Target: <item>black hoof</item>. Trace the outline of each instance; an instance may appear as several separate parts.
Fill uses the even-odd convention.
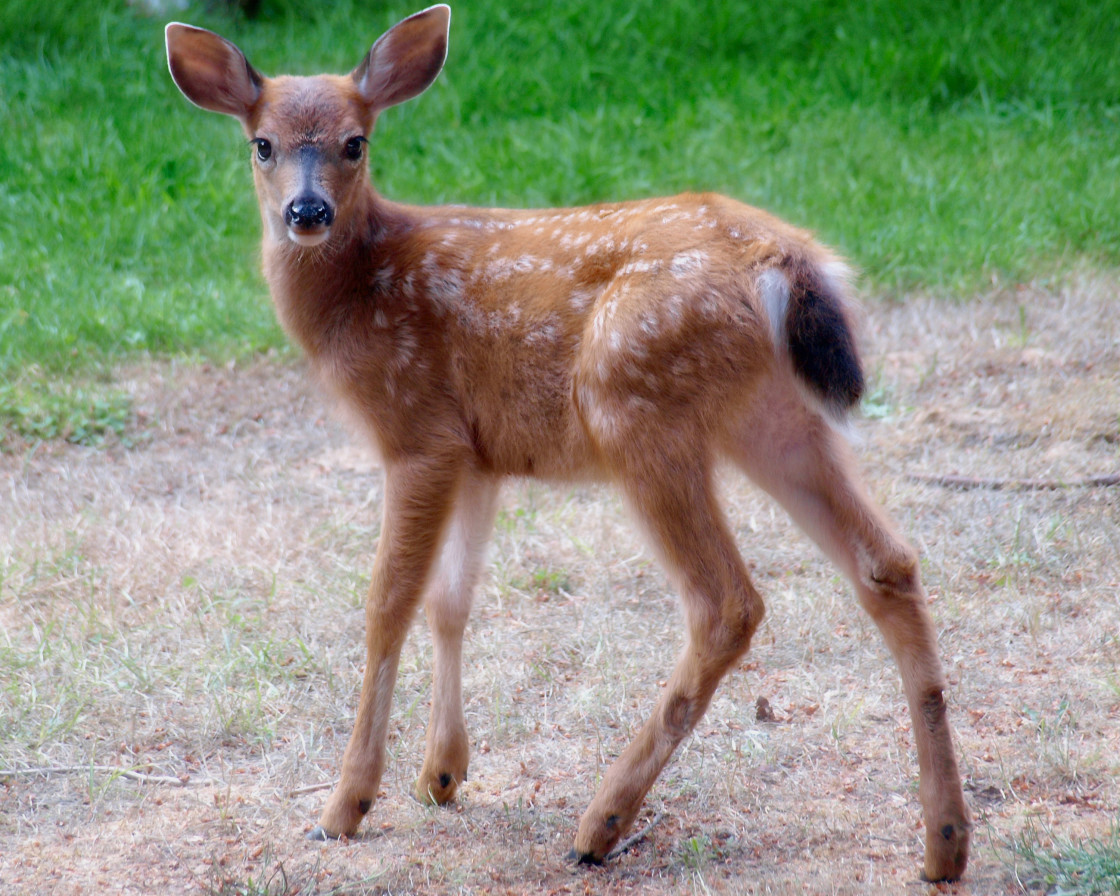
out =
[[[306,834],[306,839],[312,841],[325,842],[339,839],[338,837],[328,832],[321,826],[318,825]]]
[[[567,854],[567,860],[578,865],[587,865],[602,866],[604,859],[589,853],[580,853],[574,848]]]

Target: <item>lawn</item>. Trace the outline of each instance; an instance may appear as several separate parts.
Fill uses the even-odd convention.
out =
[[[427,95],[382,117],[372,151],[375,179],[385,194],[401,200],[527,206],[560,205],[716,188],[815,230],[863,269],[872,293],[897,297],[915,289],[964,298],[991,286],[1060,276],[1079,265],[1114,267],[1120,257],[1120,61],[1114,53],[1120,10],[1116,3],[829,3],[822,0],[737,5],[711,0],[668,4],[646,0],[625,6],[576,0],[566,3],[463,3],[454,9],[448,69]],[[167,73],[162,50],[162,17],[143,17],[121,3],[28,4],[7,0],[0,7],[0,107],[5,135],[0,147],[0,373],[8,379],[92,371],[123,356],[241,357],[283,346],[256,270],[257,219],[249,185],[248,150],[237,126],[183,103]],[[412,7],[265,2],[262,19],[248,22],[212,6],[175,14],[231,36],[265,73],[350,70],[380,32]]]

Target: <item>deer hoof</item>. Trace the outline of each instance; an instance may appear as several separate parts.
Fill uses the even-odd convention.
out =
[[[933,882],[958,880],[963,874],[968,863],[970,842],[971,822],[966,818],[955,823],[947,823],[931,835],[927,836],[927,844],[925,864],[922,876],[928,881]]]
[[[306,834],[306,839],[310,841],[326,842],[326,841],[339,839],[339,837],[326,831],[321,825],[316,825],[313,829]]]
[[[422,773],[416,784],[414,791],[415,798],[422,803],[432,805],[445,805],[455,799],[460,781],[465,780],[466,775],[457,776],[451,773],[444,772],[437,775],[428,776]]]

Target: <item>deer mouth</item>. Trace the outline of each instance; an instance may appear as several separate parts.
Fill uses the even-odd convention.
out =
[[[330,231],[330,227],[321,227],[313,229],[299,228],[292,226],[288,226],[288,236],[293,242],[303,247],[313,247],[318,245],[325,241],[329,235]]]

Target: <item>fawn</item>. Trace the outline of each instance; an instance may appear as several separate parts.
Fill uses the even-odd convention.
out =
[[[367,663],[354,727],[335,786],[311,838],[351,836],[375,799],[384,767],[388,717],[402,643],[421,602],[434,638],[432,708],[416,797],[441,804],[451,800],[467,773],[469,746],[461,703],[461,641],[504,476],[608,479],[620,489],[681,592],[688,641],[653,714],[609,770],[578,826],[574,857],[600,863],[635,820],[644,796],[674,751],[705,711],[720,680],[745,652],[764,612],[714,493],[713,468],[726,458],[779,501],[851,581],[898,663],[912,721],[926,831],[924,874],[931,880],[958,878],[967,864],[970,827],[942,691],[946,687],[915,554],[867,495],[836,423],[859,401],[864,380],[852,332],[846,266],[808,234],[756,209],[714,194],[536,211],[402,205],[383,199],[370,184],[367,139],[381,110],[419,95],[435,80],[446,58],[450,9],[439,4],[403,20],[384,34],[350,75],[265,78],[232,43],[211,32],[174,22],[166,28],[168,62],[175,83],[193,104],[238,118],[250,140],[263,230],[263,268],[279,318],[321,382],[360,421],[380,454],[385,472],[384,516],[366,608]]]

